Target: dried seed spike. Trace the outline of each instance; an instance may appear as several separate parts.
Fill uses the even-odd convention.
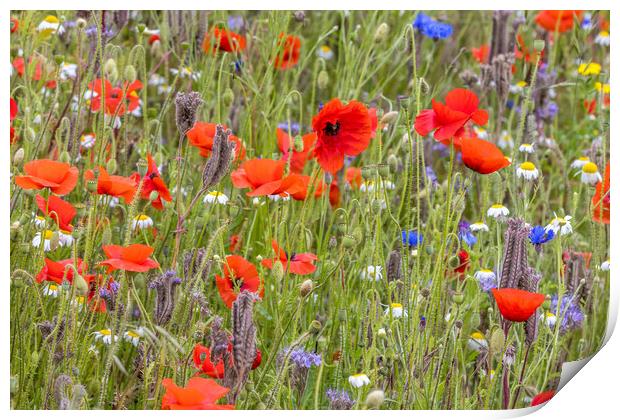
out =
[[[197,118],[197,112],[199,108],[203,103],[203,101],[199,93],[194,91],[187,93],[179,92],[175,98],[176,112],[176,125],[179,133],[183,135],[194,126]]]

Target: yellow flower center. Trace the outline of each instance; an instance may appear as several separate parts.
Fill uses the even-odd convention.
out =
[[[139,334],[133,331],[127,331],[127,335],[132,338],[139,338],[140,336]]]
[[[391,305],[392,309],[402,309],[403,307],[403,305],[399,303],[392,303]]]
[[[48,286],[48,290],[53,291],[54,291],[58,290],[58,286],[55,284],[49,284]]]
[[[108,336],[111,335],[111,330],[109,329],[105,329],[103,330],[97,331],[102,335]]]
[[[148,216],[144,214],[141,214],[135,217],[136,222],[137,221],[144,221],[149,220],[149,216]]]
[[[493,207],[491,208],[496,209],[501,209],[505,207],[501,204],[495,204],[491,206]]]
[[[525,162],[520,165],[520,167],[521,169],[527,171],[533,171],[536,169],[535,165],[531,162]]]
[[[59,21],[57,17],[55,16],[49,15],[45,17],[44,21],[48,23],[55,24],[59,23]]]
[[[610,36],[609,32],[607,31],[602,31],[597,34],[601,37],[605,37],[606,38]]]
[[[481,269],[480,272],[487,274],[493,273],[493,271],[488,269]]]
[[[596,164],[592,162],[589,162],[585,164],[582,169],[583,172],[589,174],[595,174],[597,171],[598,173],[598,168]]]
[[[209,196],[216,197],[216,198],[220,196],[221,195],[223,195],[223,193],[216,191],[212,191],[208,193]]]
[[[523,88],[523,87],[527,86],[527,83],[524,81],[520,81],[515,84],[519,87]]]
[[[45,230],[43,233],[43,238],[47,240],[50,240],[52,237],[54,232],[50,230]]]
[[[475,332],[471,334],[470,337],[475,340],[484,340],[485,338],[484,334],[483,334],[480,332]]]

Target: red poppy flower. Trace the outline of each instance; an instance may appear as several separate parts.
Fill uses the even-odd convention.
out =
[[[522,35],[518,34],[517,36],[515,48],[514,52],[517,59],[523,59],[527,62],[534,63],[537,58],[537,54],[540,54],[541,58],[546,54],[544,50],[539,53],[532,49],[528,48],[524,39]],[[517,66],[513,65],[512,72],[514,74]]]
[[[302,175],[296,174],[298,190],[290,194],[293,199],[301,201],[305,200],[307,198],[307,194],[311,191],[315,192],[314,193],[314,197],[318,197],[322,195],[325,190],[327,186],[323,180],[317,179],[314,180],[314,185],[312,186],[310,185],[311,177],[307,175]]]
[[[246,46],[246,38],[242,35],[236,33],[222,28],[213,27],[205,36],[202,46],[203,50],[207,53],[217,53],[218,51],[229,52],[239,52],[244,50]]]
[[[13,128],[11,125],[10,130],[10,144],[13,144],[15,141],[16,139],[14,126]]]
[[[77,183],[78,175],[78,169],[62,162],[46,159],[34,160],[29,162],[24,165],[24,171],[26,175],[15,177],[15,183],[22,188],[28,190],[34,189],[39,190],[44,188],[48,188],[54,193],[58,195],[65,195],[72,191]]]
[[[133,244],[125,247],[118,245],[105,245],[101,247],[108,258],[98,264],[103,265],[108,267],[108,273],[118,269],[133,272],[146,272],[154,268],[158,268],[159,264],[150,257],[154,250],[152,247],[141,244]]]
[[[30,57],[28,61],[30,67],[34,62],[34,69],[31,75],[31,79],[37,81],[41,79],[43,70],[42,63],[41,59],[37,58]],[[24,76],[26,69],[25,61],[23,57],[17,57],[13,60],[12,64],[15,69],[20,77]]]
[[[10,33],[13,33],[17,31],[19,26],[19,22],[18,19],[11,17],[10,20]]]
[[[261,284],[261,280],[258,276],[257,270],[255,266],[240,256],[234,255],[226,256],[226,261],[223,265],[224,278],[216,274],[216,285],[220,295],[226,306],[230,308],[237,297],[239,292],[246,290],[251,292],[258,293],[261,298],[264,294],[264,289]]]
[[[302,152],[297,152],[293,146],[293,142],[286,131],[279,128],[276,131],[277,140],[279,149],[283,154],[282,160],[288,162],[289,158],[289,150],[292,150],[292,155],[290,159],[290,168],[292,173],[302,173],[306,164],[307,160],[311,158],[311,150],[317,139],[316,133],[310,133],[303,136],[302,139],[304,146]]]
[[[74,276],[74,270],[71,268],[67,268],[67,265],[73,265],[74,261],[72,258],[58,261],[54,261],[45,257],[45,264],[36,277],[36,282],[41,283],[44,281],[50,281],[58,284],[62,284],[63,278],[71,284]],[[76,263],[77,263],[76,267],[80,275],[86,268],[83,262],[80,258],[77,258]],[[66,270],[66,276],[64,275]]]
[[[510,165],[510,162],[496,145],[492,143],[475,137],[461,139],[461,150],[463,163],[469,168],[478,173],[483,174],[490,174]]]
[[[454,271],[460,275],[463,275],[467,270],[468,269],[470,260],[469,259],[469,255],[467,251],[463,249],[461,249],[458,254],[459,261],[459,265]]]
[[[251,197],[270,195],[283,195],[297,193],[301,188],[298,175],[294,174],[284,177],[285,162],[281,160],[263,159],[252,159],[243,162],[238,169],[231,173],[231,178],[234,186],[238,188],[249,188],[252,190],[246,194]]]
[[[545,299],[545,295],[542,294],[529,292],[525,290],[508,288],[503,288],[499,289],[493,288],[491,290],[502,316],[506,319],[513,322],[525,322],[533,315],[539,306],[541,306]]]
[[[222,359],[214,366],[211,359],[210,349],[200,344],[196,344],[193,350],[193,360],[196,367],[202,371],[202,373],[214,378],[224,378],[224,363]]]
[[[574,23],[574,19],[581,20],[581,16],[583,15],[583,11],[579,10],[543,10],[536,15],[535,21],[539,26],[551,32],[555,32],[557,27],[558,33],[563,33],[573,28]]]
[[[362,185],[363,181],[361,168],[353,167],[348,167],[345,172],[345,179],[350,186],[357,189]]]
[[[301,41],[299,38],[293,35],[285,35],[284,33],[280,33],[279,37],[278,46],[279,53],[274,62],[275,68],[282,69],[287,69],[295,66],[298,62],[300,57]]]
[[[196,147],[200,150],[200,155],[206,158],[210,157],[213,145],[213,140],[215,136],[217,123],[197,122],[195,124],[186,134],[189,140],[191,145]],[[231,135],[228,140],[235,143],[235,155],[236,159],[241,160],[245,158],[246,152],[242,142],[238,137]],[[222,128],[226,129],[227,128],[224,124]]]
[[[370,119],[371,125],[371,139],[375,139],[378,126],[378,124],[377,109],[373,107],[368,109],[368,115]]]
[[[52,195],[47,200],[42,196],[37,194],[35,198],[37,205],[41,212],[53,219],[61,230],[70,232],[73,231],[73,227],[70,223],[76,214],[76,210],[72,204],[56,196]]]
[[[234,253],[240,249],[240,244],[241,246],[240,240],[240,236],[236,234],[230,236],[229,249],[229,251]]]
[[[16,102],[13,98],[10,98],[10,121],[12,122],[16,117],[18,113],[18,106]]]
[[[172,199],[171,195],[161,176],[156,164],[150,153],[148,153],[147,156],[148,168],[143,183],[141,191],[141,197],[144,199],[149,199],[152,192],[157,191],[157,197],[150,203],[153,207],[159,210],[163,210],[163,205],[162,200],[170,202]],[[136,172],[131,177],[137,185],[140,181],[140,174]]]
[[[100,166],[99,169],[99,175],[97,179],[97,194],[103,195],[103,194],[121,198],[123,198],[128,205],[133,199],[136,191],[137,185],[136,181],[130,177],[125,177],[114,175],[109,175],[104,167]],[[90,170],[85,172],[85,179],[90,180],[95,179],[94,171]]]
[[[215,403],[229,392],[229,388],[221,386],[212,379],[207,379],[199,377],[194,377],[188,380],[187,386],[183,388],[178,386],[169,378],[163,378],[162,384],[166,390],[162,400],[162,409],[181,410],[216,410],[235,409],[234,405],[219,405]]]
[[[610,167],[609,162],[606,164],[604,180],[596,184],[595,193],[592,199],[592,219],[596,222],[606,224],[610,224]]]
[[[130,84],[126,83],[121,87],[113,87],[111,83],[107,80],[96,79],[94,82],[89,83],[88,88],[93,94],[90,100],[91,110],[95,112],[101,108],[102,96],[103,92],[105,95],[105,112],[107,115],[122,116],[127,111],[131,112],[138,108],[140,104],[140,98],[136,91],[142,89],[143,85],[138,79]]]
[[[547,390],[549,391],[544,391],[534,396],[531,402],[531,406],[536,406],[545,403],[554,397],[556,391],[552,390]]]
[[[483,44],[478,48],[472,47],[471,49],[472,55],[480,64],[484,64],[488,62],[490,52],[490,48],[488,44]]]
[[[421,136],[425,136],[435,129],[434,138],[440,141],[448,141],[454,137],[461,137],[464,133],[464,127],[469,121],[473,121],[479,125],[486,125],[488,118],[488,114],[485,110],[478,109],[479,101],[476,95],[467,89],[457,88],[449,92],[446,96],[446,105],[434,99],[432,101],[432,109],[427,109],[420,112],[416,117],[414,126],[416,130]]]
[[[301,254],[293,253],[289,254],[280,248],[276,240],[272,240],[272,247],[278,259],[282,264],[284,268],[289,270],[292,274],[304,275],[313,273],[316,269],[314,263],[317,259],[317,255],[310,253],[299,253]],[[262,259],[262,265],[270,269],[272,268],[276,259]]]
[[[318,139],[313,152],[319,164],[324,170],[333,174],[344,166],[344,155],[355,156],[361,153],[368,147],[371,137],[371,120],[367,108],[361,103],[354,100],[345,105],[338,99],[331,99],[317,115],[313,117],[312,125]]]
[[[334,179],[330,185],[329,196],[330,205],[334,208],[339,207],[340,203],[340,190],[336,181]]]
[[[151,45],[155,42],[158,41],[160,41],[160,36],[157,34],[153,34],[149,37],[148,42],[148,44]]]

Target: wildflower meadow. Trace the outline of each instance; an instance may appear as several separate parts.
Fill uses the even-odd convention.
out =
[[[556,393],[563,363],[594,355],[603,343],[609,307],[610,173],[609,159],[610,53],[609,11],[575,10],[479,11],[186,11],[12,10],[10,18],[10,260],[10,298],[10,402],[12,409],[312,409],[459,410],[516,409],[545,403]]]

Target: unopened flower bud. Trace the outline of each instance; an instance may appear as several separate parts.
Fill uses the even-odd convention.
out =
[[[300,135],[296,135],[294,141],[294,150],[297,152],[303,152],[304,148],[304,143],[302,138]]]
[[[117,168],[117,162],[115,158],[111,158],[106,164],[106,169],[109,174],[113,174],[116,172]]]
[[[123,76],[125,81],[131,83],[136,80],[137,76],[136,68],[132,65],[127,65],[124,70]]]
[[[301,284],[300,289],[300,294],[303,298],[307,296],[312,292],[313,288],[313,282],[311,279],[307,279]]]
[[[283,265],[281,261],[277,261],[273,264],[271,272],[273,276],[276,281],[281,281],[284,276],[284,269]]]
[[[318,89],[323,90],[328,86],[329,82],[329,76],[326,70],[321,70],[319,73],[317,80]]]
[[[82,18],[77,18],[75,24],[76,22],[76,27],[79,29],[83,29],[87,26],[87,22],[86,20]]]
[[[231,88],[227,87],[224,92],[222,96],[223,102],[225,106],[230,106],[234,102],[235,96],[233,91]]]
[[[374,40],[376,43],[380,43],[384,42],[387,38],[390,29],[387,23],[383,22],[378,27],[374,35]]]
[[[16,165],[21,165],[24,159],[24,153],[25,155],[24,149],[20,147],[15,153],[13,159],[13,163]]]
[[[88,284],[83,277],[83,276],[78,273],[75,273],[73,279],[73,284],[75,287],[76,292],[80,295],[84,296],[89,293],[89,288]]]
[[[395,174],[398,169],[398,158],[393,154],[391,154],[388,156],[387,163],[391,172]]]
[[[383,115],[383,116],[380,121],[381,125],[386,125],[394,123],[398,118],[398,112],[396,111],[390,111]]]
[[[355,238],[351,235],[344,235],[342,239],[342,243],[345,248],[351,248],[355,246],[357,242],[356,242]]]
[[[52,251],[56,249],[57,249],[60,244],[60,241],[59,232],[55,231],[52,235],[50,239],[50,248]]]
[[[136,165],[137,167],[138,172],[142,178],[143,177],[146,175],[146,174],[148,170],[148,164],[146,160],[142,158],[140,159],[139,159]]]
[[[542,52],[544,50],[545,46],[545,41],[540,39],[536,39],[538,40],[534,40],[533,47],[534,45],[534,49],[538,52]]]
[[[139,34],[143,34],[146,29],[146,25],[142,23],[140,23],[136,25],[136,28]]]
[[[293,15],[296,21],[300,23],[303,23],[305,19],[306,15],[304,11],[298,10],[293,13]]]
[[[366,401],[366,405],[368,409],[377,409],[381,406],[385,399],[385,395],[383,390],[372,390],[367,396]]]
[[[313,320],[310,325],[309,327],[309,331],[314,334],[318,333],[321,329],[322,327],[321,322],[317,320]]]
[[[110,58],[105,62],[104,67],[104,73],[110,78],[112,78],[111,75],[118,75],[117,67],[116,62],[114,59]]]

